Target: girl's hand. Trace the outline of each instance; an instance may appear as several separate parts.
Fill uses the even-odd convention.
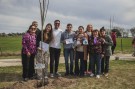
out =
[[[31,56],[30,52],[28,52],[27,55],[29,58]]]

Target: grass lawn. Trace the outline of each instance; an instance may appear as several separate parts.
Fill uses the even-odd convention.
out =
[[[0,37],[0,52],[5,53],[20,53],[22,44],[21,42],[22,40],[22,36],[17,36],[15,37]]]
[[[16,56],[20,55],[22,46],[21,42],[22,40],[22,36],[19,36],[15,37],[0,37],[0,55],[4,54],[3,55],[2,59],[5,55],[7,57],[8,56],[12,56],[10,55],[15,56]],[[122,38],[123,53],[131,53],[133,50],[131,44],[132,38]],[[117,38],[117,44],[116,48],[115,53],[120,52],[121,52],[121,38]],[[63,52],[62,50],[61,52]],[[0,58],[1,60],[1,56]],[[13,56],[12,58],[14,58]]]
[[[133,51],[132,44],[132,38],[117,38],[117,45],[115,51],[118,52],[123,50],[123,53],[131,53]],[[122,40],[122,44],[121,46],[121,42]]]
[[[75,78],[77,77],[72,77],[72,79],[77,79],[77,80],[74,85],[73,84],[70,88],[66,87],[66,89],[135,89],[135,60],[131,61],[127,60],[113,60],[115,61],[110,61],[110,69],[109,78],[107,78],[103,76],[99,79],[96,79],[94,76],[93,78],[89,77],[83,77],[81,78],[79,77]],[[19,66],[15,67],[4,67],[0,68],[0,88],[2,88],[2,87],[10,85],[17,81],[20,81],[21,79],[21,67]],[[61,71],[63,75],[65,71],[65,69],[64,64],[60,64],[59,69],[60,73]],[[58,88],[56,85],[56,89],[63,89],[63,87],[59,86]],[[69,78],[71,77],[66,77]]]

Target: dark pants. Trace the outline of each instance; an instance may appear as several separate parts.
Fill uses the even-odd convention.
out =
[[[115,51],[116,44],[113,44],[112,49],[111,47],[112,51],[112,54],[114,54],[114,49]]]
[[[101,73],[108,73],[109,69],[109,62],[110,56],[106,56],[102,58],[101,63]]]
[[[78,75],[80,74],[82,77],[84,74],[84,52],[80,52],[76,51],[75,64],[75,74]],[[79,58],[80,60],[80,68],[79,65]]]
[[[91,60],[90,61],[91,69],[93,74],[100,75],[101,71],[101,55],[99,54],[95,54],[97,53],[90,55]],[[95,65],[96,67],[96,74],[95,71]]]
[[[58,70],[59,60],[61,49],[54,48],[50,47],[50,73],[53,73],[53,69],[55,64],[55,72],[56,74]]]
[[[67,49],[64,49],[64,53],[65,61],[66,73],[70,73],[68,72],[73,73],[73,69],[74,59],[74,50],[71,48]],[[70,69],[69,71],[69,66],[68,61],[70,55]]]
[[[22,77],[25,78],[32,78],[35,72],[34,67],[34,62],[35,54],[31,54],[30,58],[29,56],[28,58],[26,54],[22,54],[22,62],[23,72]]]

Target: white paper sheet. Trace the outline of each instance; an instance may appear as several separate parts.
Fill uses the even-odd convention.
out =
[[[45,52],[49,50],[49,44],[45,43],[40,41],[40,48],[42,48],[44,49],[41,49]],[[41,43],[42,43],[42,47],[41,47]]]
[[[67,39],[65,40],[67,45],[68,44],[74,43],[72,38]]]

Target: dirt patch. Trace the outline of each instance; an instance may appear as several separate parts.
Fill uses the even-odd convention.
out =
[[[45,89],[43,88],[48,89],[56,89],[57,87],[66,88],[67,88],[75,84],[76,83],[76,79],[72,79],[61,77],[57,78],[47,80],[50,82],[47,84],[47,85],[39,87],[41,83],[41,81],[37,80],[39,81],[35,80],[30,80],[26,82],[21,81],[19,82],[14,83],[12,86],[6,87],[2,89],[38,89],[36,88],[41,89]]]

